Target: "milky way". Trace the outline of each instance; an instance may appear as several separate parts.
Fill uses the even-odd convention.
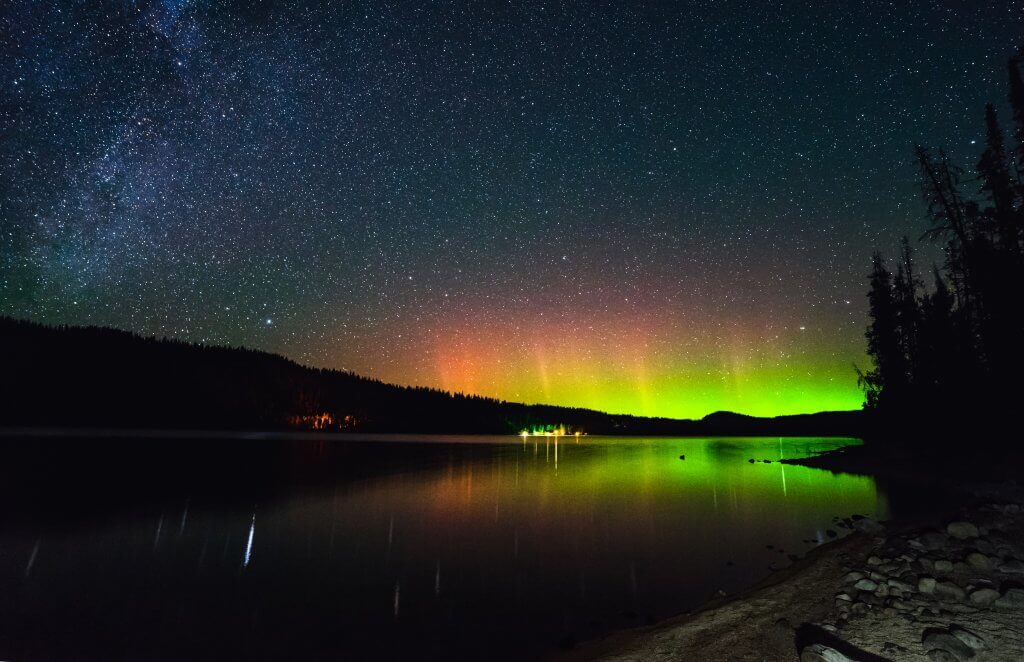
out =
[[[865,276],[873,247],[890,251],[903,233],[916,238],[925,228],[910,156],[913,142],[942,146],[968,166],[978,158],[984,102],[1003,103],[1005,61],[1022,37],[1023,4],[1010,2],[576,2],[115,2],[45,2],[14,0],[0,6],[2,158],[0,313],[51,323],[101,324],[152,334],[273,350],[310,365],[348,369],[387,381],[641,414],[696,416],[721,408],[763,415],[860,406],[853,364],[864,366]]]

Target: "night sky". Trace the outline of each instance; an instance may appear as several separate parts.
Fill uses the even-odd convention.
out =
[[[1005,61],[1023,39],[1024,2],[595,2],[275,2],[5,0],[0,7],[0,313],[51,323],[97,324],[209,343],[243,345],[279,352],[308,365],[348,369],[387,381],[637,414],[699,416],[719,408],[768,415],[861,405],[853,364],[865,365],[865,291],[870,252],[926,229],[910,152],[914,142],[945,147],[966,166],[978,158],[985,101],[1004,102]]]

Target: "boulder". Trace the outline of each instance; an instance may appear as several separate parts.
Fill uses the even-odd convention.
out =
[[[970,602],[974,605],[980,607],[987,607],[992,605],[1000,596],[997,590],[989,588],[981,588],[974,591],[970,595]]]
[[[929,595],[934,593],[937,583],[935,579],[931,577],[921,577],[918,582],[918,592]]]
[[[990,572],[992,569],[992,563],[988,556],[985,555],[978,552],[970,552],[965,559],[966,564],[973,570],[980,572]]]
[[[1008,588],[1004,594],[993,603],[993,606],[1000,609],[1011,609],[1015,610],[1024,609],[1024,589],[1020,588]]]
[[[956,521],[948,524],[946,530],[949,536],[961,540],[965,540],[978,537],[979,533],[978,528],[973,523],[966,521]]]
[[[890,578],[886,581],[890,588],[898,590],[904,593],[909,593],[914,591],[914,587],[907,583],[897,579]]]
[[[800,656],[800,662],[852,662],[850,658],[836,650],[823,644],[818,643],[809,645],[802,650]]]
[[[949,600],[962,601],[966,596],[965,591],[955,583],[947,581],[943,581],[936,584],[934,592],[935,596],[944,600]]]
[[[935,531],[924,532],[917,540],[924,549],[931,550],[936,550],[943,549],[947,546],[949,538],[946,534]]]
[[[854,584],[854,588],[858,590],[865,591],[873,592],[878,588],[878,584],[874,581],[870,579],[866,578],[862,578]]]
[[[862,518],[853,522],[853,528],[866,534],[873,535],[880,534],[885,530],[883,525],[872,519],[868,518]]]
[[[962,641],[950,633],[943,631],[926,631],[922,641],[925,650],[929,651],[929,656],[932,660],[937,659],[931,655],[932,651],[940,650],[952,654],[954,660],[965,660],[974,656],[974,651]]]
[[[987,646],[985,641],[980,635],[959,626],[954,625],[950,629],[950,633],[971,649],[976,650],[984,650]]]

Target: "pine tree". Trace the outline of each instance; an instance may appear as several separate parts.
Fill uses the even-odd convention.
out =
[[[902,241],[901,254],[893,289],[894,302],[900,348],[908,374],[908,379],[912,382],[918,360],[918,337],[920,321],[920,313],[917,294],[920,286],[913,264],[913,251],[908,239],[905,235]]]
[[[1024,182],[1024,86],[1019,67],[1020,58],[1013,58],[1008,61],[1009,84],[1009,91],[1008,96],[1013,115],[1015,128],[1014,133],[1015,137],[1014,162],[1018,183]]]
[[[1017,221],[1014,200],[1014,182],[1011,176],[1002,130],[999,124],[995,109],[992,104],[987,104],[985,118],[986,130],[986,147],[976,167],[977,172],[982,183],[981,192],[986,195],[992,205],[985,213],[986,217],[992,221],[991,225],[998,233],[997,244],[1005,250],[1016,253],[1019,246]]]
[[[874,363],[874,369],[861,376],[861,382],[866,394],[868,408],[888,409],[902,400],[906,383],[906,363],[900,345],[896,303],[894,299],[892,275],[888,270],[881,254],[876,252],[872,258],[872,270],[870,276],[870,289],[868,294],[870,323],[866,333],[868,352]]]
[[[959,357],[963,353],[955,319],[955,298],[936,267],[934,273],[934,290],[922,299],[919,341],[920,360],[918,366],[916,386],[923,390],[923,399],[930,401],[949,399],[962,384],[963,375],[958,367],[962,362]]]

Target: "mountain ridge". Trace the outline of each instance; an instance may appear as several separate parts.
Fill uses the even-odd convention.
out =
[[[374,432],[510,434],[562,430],[568,433],[674,435],[735,434],[859,435],[863,427],[863,412],[853,411],[759,417],[731,412],[713,412],[700,419],[677,419],[606,413],[584,408],[514,402],[423,387],[397,385],[343,371],[305,366],[284,356],[260,350],[196,344],[168,338],[146,337],[124,330],[92,326],[52,326],[0,316],[0,358],[6,367],[0,380],[0,426],[159,427],[171,429],[322,429]]]

